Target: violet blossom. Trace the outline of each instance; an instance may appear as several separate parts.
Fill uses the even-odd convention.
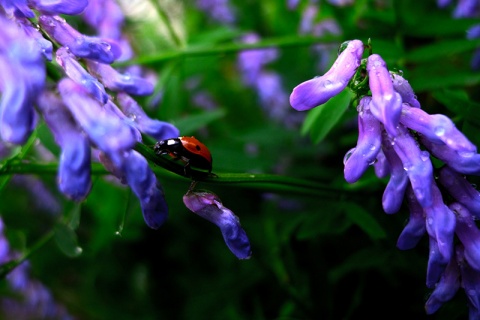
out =
[[[302,83],[293,90],[290,101],[294,109],[307,110],[327,101],[342,90],[351,88],[359,97],[358,113],[359,131],[357,146],[347,153],[344,172],[346,181],[352,183],[358,180],[371,164],[375,167],[375,172],[378,177],[390,176],[382,198],[382,205],[385,212],[391,214],[400,211],[404,197],[408,205],[410,216],[407,224],[398,238],[397,247],[402,250],[413,249],[426,234],[429,241],[429,257],[427,267],[426,286],[434,289],[425,307],[428,314],[437,311],[441,305],[452,298],[460,286],[466,291],[469,302],[470,319],[476,319],[480,312],[480,231],[474,221],[480,215],[480,194],[469,182],[465,174],[480,175],[480,156],[475,145],[456,127],[452,120],[443,115],[431,115],[423,110],[407,80],[401,76],[388,70],[384,61],[378,54],[372,54],[361,64],[361,50],[353,51],[358,53],[352,63],[352,59],[345,59],[345,50],[340,54],[332,68],[325,75]],[[445,163],[439,171],[440,190],[434,177],[434,168],[431,161],[432,156]],[[340,75],[342,85],[335,88],[323,85],[332,73]],[[363,83],[367,84],[364,71],[368,71],[368,87],[358,87]],[[354,39],[356,48],[363,48],[363,43]],[[366,69],[357,72],[357,67],[366,65]]]
[[[123,55],[121,51],[130,49],[121,29],[123,25],[123,13],[114,1],[78,1],[62,0],[53,2],[44,0],[12,1],[2,0],[0,5],[9,18],[0,16],[0,38],[5,45],[0,48],[0,65],[3,71],[0,77],[0,136],[5,143],[24,144],[36,126],[35,105],[39,114],[47,124],[61,150],[57,180],[60,191],[72,200],[81,201],[87,197],[91,187],[90,168],[92,148],[100,150],[103,164],[123,182],[128,184],[139,200],[146,223],[152,228],[157,229],[166,219],[167,209],[162,189],[146,160],[133,150],[134,146],[142,140],[142,132],[160,140],[180,134],[173,125],[149,118],[135,101],[127,95],[150,95],[153,91],[153,84],[135,74],[117,72],[110,64]],[[91,36],[80,33],[59,14],[70,15],[81,14],[86,9],[90,13],[82,17],[98,30],[98,36]],[[45,59],[51,59],[53,54],[58,65],[68,78],[61,79],[56,88],[46,87]],[[44,38],[26,18],[32,18],[39,12],[38,19],[40,30],[48,36]],[[119,95],[123,112],[113,102],[115,95]],[[54,40],[57,46],[55,52],[49,39]],[[107,94],[105,87],[115,92]]]
[[[248,238],[243,228],[241,227],[239,219],[232,211],[224,206],[218,196],[209,192],[197,192],[189,191],[183,198],[185,206],[193,212],[218,226],[230,251],[239,259],[248,259],[251,255],[251,250]]]

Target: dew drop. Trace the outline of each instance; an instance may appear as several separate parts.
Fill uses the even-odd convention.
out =
[[[472,157],[477,153],[470,151],[457,151],[458,155],[464,158],[468,158]]]
[[[373,151],[377,149],[377,147],[376,146],[372,144],[370,147],[370,150]]]
[[[435,135],[439,136],[439,137],[444,135],[445,133],[445,128],[443,126],[439,126],[435,128],[434,127],[434,131]]]
[[[77,246],[74,250],[75,255],[80,255],[83,251],[83,249],[82,248]]]
[[[356,148],[353,148],[349,150],[345,155],[343,161],[344,166],[348,160],[354,152],[355,152]]]
[[[422,161],[424,161],[424,162],[430,159],[430,156],[428,152],[426,151],[422,151],[420,156]]]
[[[428,218],[426,221],[428,225],[432,225],[433,223],[433,218]]]
[[[130,79],[132,78],[130,73],[126,73],[123,75],[123,79],[126,81],[132,80]]]
[[[101,42],[101,44],[104,48],[104,50],[109,51],[111,50],[111,46],[110,43],[106,42]]]
[[[328,89],[332,88],[333,84],[332,81],[328,80],[326,80],[323,85],[324,87],[324,88]]]

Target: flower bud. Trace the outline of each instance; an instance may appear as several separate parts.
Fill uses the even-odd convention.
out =
[[[394,90],[392,80],[389,72],[383,59],[378,54],[369,55],[367,62],[367,69],[369,77],[369,84],[372,94],[372,98],[370,110],[377,119],[384,124],[385,128],[389,135],[393,137],[397,135],[397,131],[396,129],[399,123],[402,107],[402,99],[399,93]]]
[[[250,244],[247,236],[244,230],[241,226],[238,218],[232,211],[225,207],[223,205],[220,200],[215,194],[208,192],[189,192],[183,196],[184,203],[188,209],[205,219],[213,223],[219,227],[226,243],[231,252],[239,259],[246,259],[250,258],[251,254]]]
[[[122,91],[134,95],[149,95],[153,93],[154,89],[153,85],[145,79],[128,73],[121,74],[109,65],[93,61],[87,61],[88,70],[92,75],[97,77],[106,87],[114,91]]]
[[[99,38],[86,36],[80,33],[68,24],[64,19],[59,16],[51,16],[43,15],[39,17],[39,22],[43,29],[62,46],[66,47],[77,57],[89,59],[103,63],[110,64],[121,55],[121,51],[116,42],[104,40]]]
[[[404,196],[408,183],[408,177],[407,173],[404,169],[403,163],[396,153],[393,147],[393,143],[386,133],[382,135],[382,149],[390,168],[390,178],[383,195],[382,200],[382,204],[384,211],[388,214],[392,214],[398,212],[402,204]]]
[[[406,192],[406,197],[410,215],[409,219],[407,224],[400,235],[397,241],[397,247],[402,250],[408,250],[414,248],[418,243],[422,237],[426,232],[425,218],[423,209],[418,202],[410,186]]]
[[[476,270],[480,272],[480,231],[476,225],[473,217],[470,213],[465,207],[458,203],[454,203],[449,206],[451,210],[455,212],[456,216],[456,225],[455,232],[458,237],[462,243],[464,247],[464,255],[466,260],[471,267]]]
[[[94,97],[100,102],[104,105],[108,100],[108,95],[106,92],[104,87],[98,80],[88,73],[69,51],[67,48],[61,47],[56,52],[56,60],[58,63],[64,70],[68,77],[74,81],[78,84],[82,86]]]
[[[432,142],[438,144],[444,143],[453,150],[460,152],[472,152],[476,153],[477,149],[476,146],[467,139],[464,134],[459,131],[448,117],[440,114],[434,115],[430,115],[424,111],[418,108],[413,108],[403,103],[402,114],[400,120],[401,123],[407,127],[423,135]]]
[[[382,130],[383,129],[380,123],[371,113],[368,106],[370,101],[370,97],[363,97],[358,107],[359,113],[358,120],[359,134],[356,148],[355,149],[345,163],[344,172],[345,180],[350,183],[354,183],[362,176],[369,166],[374,163],[381,148]]]
[[[311,109],[326,102],[331,98],[345,89],[360,64],[364,48],[363,43],[359,40],[353,40],[348,43],[346,48],[338,57],[333,65],[327,73],[320,77],[315,78],[302,83],[295,87],[290,97],[290,103],[293,108],[299,111],[303,111]]]
[[[480,192],[478,192],[466,178],[459,174],[449,167],[445,165],[440,171],[438,180],[445,188],[448,192],[455,200],[461,204],[466,207],[471,214],[480,219]]]

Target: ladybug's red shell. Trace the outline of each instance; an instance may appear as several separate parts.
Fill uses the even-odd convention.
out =
[[[210,152],[208,148],[202,143],[194,137],[189,137],[183,136],[179,138],[184,148],[193,154],[199,155],[200,156],[205,159],[211,164],[212,162],[212,157]]]
[[[183,137],[174,138],[158,141],[154,148],[154,149],[157,154],[170,154],[173,158],[178,159],[186,163],[185,167],[191,166],[207,170],[211,173],[212,167],[212,157],[210,152],[206,146],[194,137],[181,136]]]

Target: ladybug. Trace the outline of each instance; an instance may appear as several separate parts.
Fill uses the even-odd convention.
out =
[[[185,170],[191,166],[201,169],[207,170],[210,174],[212,170],[212,157],[210,152],[205,145],[192,136],[191,137],[181,136],[181,137],[162,140],[156,143],[153,150],[159,155],[168,154],[176,160],[182,160],[185,164]]]

